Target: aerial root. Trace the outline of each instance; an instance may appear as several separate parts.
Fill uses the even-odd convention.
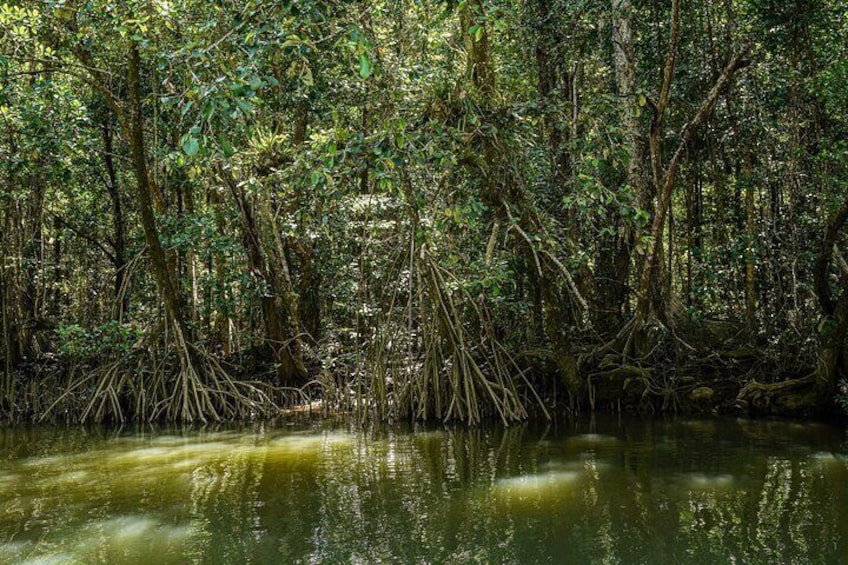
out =
[[[317,383],[313,382],[302,388],[281,387],[255,380],[235,379],[218,358],[193,344],[186,344],[185,349],[177,353],[172,342],[163,355],[153,355],[155,348],[139,347],[115,360],[85,372],[72,371],[61,393],[42,413],[41,420],[57,418],[69,414],[78,414],[81,422],[173,421],[205,423],[215,421],[269,417],[279,414],[284,407],[311,401],[309,391]]]
[[[389,316],[381,325],[384,333],[376,337],[369,355],[370,373],[370,400],[383,418],[410,417],[419,420],[432,419],[462,421],[472,424],[480,423],[487,415],[493,415],[506,424],[527,418],[528,399],[523,398],[518,385],[524,382],[541,407],[541,402],[515,360],[496,338],[493,325],[483,300],[470,294],[456,279],[454,273],[440,265],[428,252],[425,246],[417,246],[413,238],[406,257],[412,277],[412,286],[405,308],[389,308]],[[392,319],[390,313],[404,311],[405,319]],[[388,343],[405,344],[395,349],[389,348]],[[456,293],[462,294],[461,304],[457,299]]]

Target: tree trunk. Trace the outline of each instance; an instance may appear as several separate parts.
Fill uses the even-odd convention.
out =
[[[576,104],[575,72],[564,62],[558,62],[552,52],[562,39],[558,30],[552,26],[551,21],[557,14],[552,11],[548,0],[537,0],[535,4],[536,13],[533,24],[538,30],[539,37],[535,49],[538,79],[537,88],[545,122],[544,125],[547,132],[551,173],[550,178],[554,188],[564,195],[572,176],[572,158],[569,148],[569,143],[573,133]],[[560,116],[568,114],[568,123],[561,123]],[[559,112],[561,105],[572,110],[569,112]]]
[[[686,153],[687,147],[696,132],[711,115],[719,96],[729,84],[737,70],[744,68],[748,63],[744,60],[750,46],[745,46],[731,58],[722,73],[701,104],[695,115],[683,128],[675,151],[667,167],[662,165],[661,146],[663,116],[667,106],[674,66],[674,54],[669,52],[659,102],[653,105],[654,115],[651,128],[650,141],[654,188],[656,196],[656,209],[651,226],[650,239],[637,290],[636,316],[633,330],[636,341],[641,341],[642,329],[652,315],[662,319],[666,318],[665,314],[657,310],[665,308],[666,298],[655,294],[662,286],[661,272],[662,240],[666,217],[671,205],[671,199],[678,170]],[[678,24],[673,23],[670,50],[676,50]],[[679,18],[679,0],[675,0],[676,14]]]
[[[14,382],[12,374],[16,360],[13,356],[12,331],[8,300],[7,268],[5,237],[0,234],[0,328],[3,338],[2,347],[3,373],[3,404],[6,398],[11,399],[13,395],[12,391]]]
[[[746,219],[745,274],[746,327],[750,340],[756,335],[756,309],[754,247],[757,235],[754,201],[754,187],[751,175],[751,168],[750,155],[746,154],[743,166],[744,170]]]
[[[839,300],[835,311],[830,319],[831,323],[822,330],[821,342],[819,356],[819,363],[816,373],[816,388],[821,398],[826,402],[831,401],[840,379],[845,377],[848,369],[845,365],[846,361],[846,338],[848,334],[848,294]]]
[[[300,276],[299,283],[300,293],[298,306],[304,329],[315,342],[321,338],[321,305],[320,300],[321,274],[315,264],[316,250],[316,245],[307,238],[300,238],[294,237],[291,246],[298,259]],[[303,100],[297,104],[292,139],[292,146],[296,150],[306,141],[310,115],[309,104]],[[365,183],[367,187],[367,168],[365,174]],[[363,128],[367,128],[367,123],[363,123]],[[298,209],[302,206],[298,203]]]
[[[276,226],[269,193],[265,193],[261,198],[259,212],[268,228],[273,234],[273,245],[269,254],[269,275],[275,290],[274,294],[277,312],[282,316],[282,323],[286,337],[285,341],[277,346],[281,364],[282,376],[285,382],[292,384],[303,384],[308,376],[303,357],[303,349],[300,322],[298,296],[293,283],[287,246]]]
[[[299,282],[300,293],[298,307],[303,328],[313,340],[318,341],[321,335],[321,311],[320,296],[321,274],[314,261],[316,255],[314,244],[295,239],[291,242],[290,247],[297,257],[300,277]]]
[[[37,346],[35,338],[35,329],[41,318],[41,306],[39,282],[41,280],[44,260],[43,245],[43,218],[45,187],[39,171],[31,174],[29,191],[24,216],[21,220],[22,228],[22,271],[24,275],[23,291],[20,296],[21,300],[20,311],[22,316],[20,328],[22,354],[24,358],[32,359],[37,353]]]
[[[838,242],[840,232],[848,220],[848,197],[846,197],[840,208],[827,224],[814,268],[815,290],[824,319],[820,326],[820,351],[816,385],[821,394],[830,397],[836,388],[839,377],[848,367],[842,367],[845,360],[845,341],[848,336],[848,272],[841,269],[838,278],[841,293],[837,299],[833,298],[830,286],[829,275],[834,249]]]
[[[478,90],[483,100],[490,101],[495,92],[495,76],[489,41],[487,26],[485,24],[485,8],[482,0],[469,0],[460,12],[461,33],[464,38],[467,55],[466,77]],[[473,34],[468,31],[475,25],[480,26],[480,32]]]
[[[290,385],[302,384],[308,375],[303,359],[299,326],[297,315],[297,302],[288,270],[288,264],[284,253],[279,256],[275,253],[273,263],[267,259],[259,228],[256,207],[249,201],[244,191],[228,171],[222,170],[221,175],[228,186],[238,208],[242,227],[242,236],[251,274],[263,283],[264,287],[260,299],[266,342],[276,363],[279,380],[283,383]],[[279,274],[278,269],[287,269],[284,275]]]
[[[104,146],[104,164],[107,175],[106,187],[112,204],[114,267],[114,307],[113,316],[116,320],[124,321],[129,313],[129,294],[125,288],[127,277],[126,244],[126,232],[124,216],[117,175],[113,157],[114,149],[111,119],[107,116],[100,127]]]
[[[229,307],[230,295],[225,284],[209,285],[206,294],[206,302],[210,318],[207,322],[212,324],[211,330],[224,355],[231,353],[230,342],[230,317]],[[222,199],[220,197],[218,191],[214,189],[208,190],[208,200],[214,214],[218,232],[221,236],[226,234]],[[226,271],[227,267],[224,255],[216,253],[208,258],[207,270],[220,284],[227,280]],[[215,295],[216,289],[219,289],[220,294]],[[213,309],[216,302],[218,306]]]
[[[17,239],[11,236],[18,230],[12,228],[17,222],[16,217],[20,215],[13,202],[4,199],[3,217],[0,232],[0,303],[2,315],[4,373],[8,384],[13,383],[12,373],[20,363],[22,355],[19,336],[19,327],[17,310],[20,300],[17,295],[19,262],[11,260],[19,254]],[[10,153],[16,151],[16,143],[10,134],[9,147]],[[13,186],[13,178],[10,174],[6,181],[8,186]]]
[[[617,95],[620,101],[620,112],[622,140],[628,155],[625,182],[636,195],[635,205],[641,210],[651,210],[651,196],[645,177],[643,162],[645,153],[641,133],[639,101],[637,95],[637,82],[635,52],[633,44],[632,19],[632,4],[630,0],[612,0],[612,34],[613,57]],[[639,227],[627,219],[618,217],[619,227],[614,238],[603,241],[597,269],[599,300],[598,308],[600,328],[614,328],[619,326],[624,305],[627,301],[633,251]],[[618,214],[614,209],[611,214]]]
[[[154,196],[157,192],[150,174],[147,162],[141,96],[140,73],[140,57],[138,45],[132,42],[129,50],[128,83],[128,114],[124,124],[131,148],[133,168],[136,179],[139,210],[149,257],[159,293],[164,303],[167,319],[181,345],[186,345],[188,333],[181,306],[164,251],[161,245],[154,215]],[[181,355],[181,361],[185,363],[190,361]]]

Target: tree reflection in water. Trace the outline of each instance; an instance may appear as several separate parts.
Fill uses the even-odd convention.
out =
[[[0,431],[0,535],[0,562],[33,561],[135,563],[423,562],[740,563],[808,562],[839,563],[848,550],[848,466],[843,431],[822,425],[716,419],[664,421],[600,420],[539,427],[418,429],[380,428],[362,431],[306,426],[298,431],[261,426],[243,430],[125,433],[85,430],[32,429]]]

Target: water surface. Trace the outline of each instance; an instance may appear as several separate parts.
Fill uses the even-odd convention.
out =
[[[0,563],[623,563],[848,563],[848,447],[843,429],[823,425],[726,419],[656,421],[588,418],[574,423],[474,429],[418,429],[378,428],[365,431],[319,424],[258,425],[241,429],[158,431],[41,428],[0,430]]]

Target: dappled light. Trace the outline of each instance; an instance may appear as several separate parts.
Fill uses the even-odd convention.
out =
[[[0,564],[471,563],[842,564],[848,554],[848,448],[844,428],[848,399],[848,0],[605,0],[0,0]]]
[[[0,8],[0,420],[18,423],[204,423],[265,420],[292,413],[350,414],[359,422],[511,423],[598,411],[831,417],[848,409],[848,175],[847,0],[702,2],[625,0],[207,1],[7,0]],[[604,451],[603,438],[585,437],[587,449]]]

